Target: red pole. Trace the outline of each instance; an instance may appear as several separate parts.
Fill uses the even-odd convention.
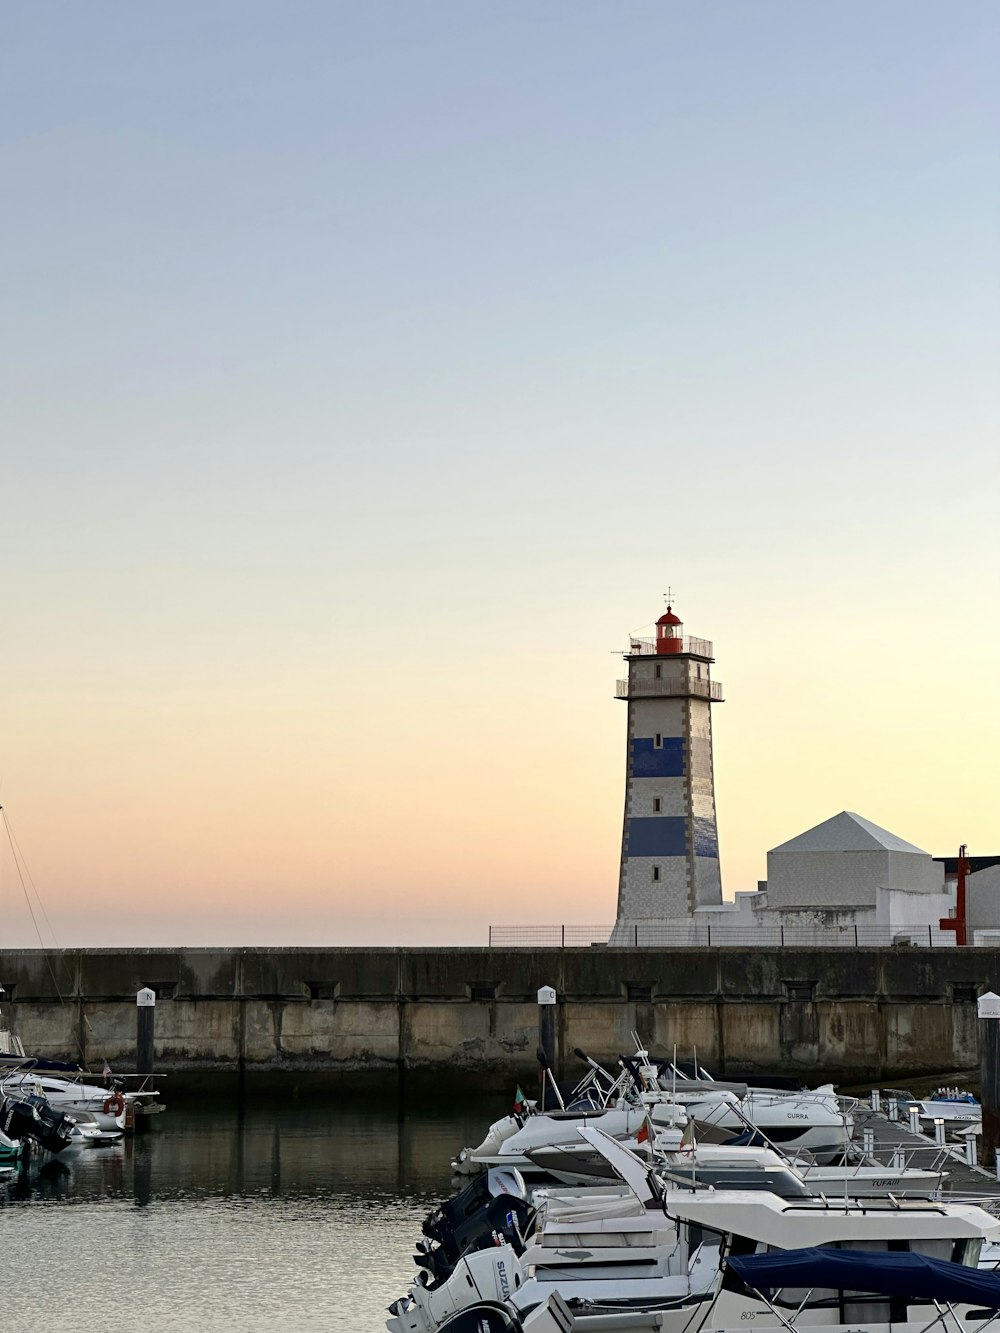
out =
[[[939,927],[943,930],[954,930],[956,934],[956,945],[961,946],[968,945],[966,879],[971,867],[966,854],[966,844],[961,844],[957,860],[957,884],[955,916],[939,920]]]
[[[970,867],[966,854],[966,845],[962,844],[959,849],[957,866],[956,931],[956,943],[960,946],[967,946],[966,878]]]

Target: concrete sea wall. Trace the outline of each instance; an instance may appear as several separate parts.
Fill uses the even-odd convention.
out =
[[[550,984],[558,991],[558,1029],[566,1072],[579,1068],[571,1054],[576,1045],[608,1061],[630,1048],[633,1028],[658,1053],[698,1051],[699,1058],[720,1073],[792,1071],[810,1079],[881,1080],[974,1067],[977,1061],[975,996],[986,988],[1000,990],[1000,950],[907,948],[888,949],[505,949],[203,949],[0,951],[4,1021],[32,1053],[49,1058],[82,1058],[98,1068],[105,1059],[122,1069],[135,1063],[136,991],[146,985],[156,990],[156,1069],[178,1076],[226,1072],[245,1078],[267,1076],[373,1072],[401,1075],[459,1075],[495,1085],[531,1075],[537,1041],[536,990]]]

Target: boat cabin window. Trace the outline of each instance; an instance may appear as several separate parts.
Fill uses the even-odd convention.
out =
[[[954,1250],[951,1261],[970,1267],[978,1267],[980,1260],[983,1242],[982,1237],[959,1239],[954,1242]]]

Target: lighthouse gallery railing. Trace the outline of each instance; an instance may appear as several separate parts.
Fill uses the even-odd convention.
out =
[[[635,680],[631,681],[619,679],[616,683],[616,697],[623,699],[639,697],[683,697],[694,696],[721,702],[723,698],[723,688],[721,683],[704,680],[681,682],[663,679]]]
[[[681,653],[714,660],[714,650],[712,642],[692,636],[683,636]],[[631,638],[626,656],[640,656],[657,655],[657,640],[649,638]]]

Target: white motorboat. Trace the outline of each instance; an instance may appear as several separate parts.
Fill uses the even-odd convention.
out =
[[[451,1165],[458,1174],[471,1174],[489,1167],[511,1167],[530,1174],[546,1173],[533,1158],[534,1151],[565,1144],[580,1144],[579,1130],[597,1126],[614,1139],[634,1139],[649,1119],[655,1127],[685,1125],[686,1116],[682,1108],[660,1096],[646,1095],[639,1103],[627,1103],[613,1107],[545,1112],[538,1112],[523,1118],[507,1117],[491,1126],[481,1144],[475,1148],[462,1150]]]
[[[877,1197],[891,1193],[898,1197],[926,1197],[940,1188],[947,1173],[938,1167],[888,1166],[869,1158],[821,1167],[810,1159],[789,1158],[767,1147],[692,1142],[682,1147],[677,1131],[662,1131],[651,1143],[622,1140],[622,1145],[638,1155],[664,1183],[715,1188],[766,1190],[786,1198],[811,1195]],[[547,1146],[527,1152],[534,1166],[562,1184],[581,1186],[609,1182],[615,1174],[606,1157],[586,1143]]]
[[[12,1096],[36,1095],[44,1097],[54,1108],[73,1117],[86,1116],[89,1122],[105,1133],[124,1132],[129,1094],[117,1089],[110,1089],[84,1081],[28,1069],[18,1069],[7,1074],[0,1086],[0,1090]]]
[[[597,1128],[584,1128],[580,1135],[610,1159],[629,1190],[614,1199],[561,1200],[555,1192],[540,1200],[533,1233],[519,1243],[513,1233],[496,1244],[465,1253],[441,1282],[417,1279],[408,1296],[394,1303],[387,1326],[393,1333],[436,1333],[454,1327],[459,1314],[491,1301],[522,1319],[558,1293],[572,1317],[571,1329],[664,1330],[668,1333],[719,1333],[744,1326],[747,1321],[786,1329],[817,1325],[839,1330],[905,1325],[913,1317],[913,1332],[928,1325],[928,1305],[935,1306],[944,1333],[964,1333],[963,1315],[969,1305],[1000,1308],[1000,1276],[976,1272],[982,1241],[997,1239],[1000,1223],[975,1205],[892,1200],[782,1199],[768,1192],[658,1189],[645,1164]],[[786,1279],[777,1295],[764,1277],[742,1277],[728,1262],[732,1257],[774,1259],[776,1251],[795,1252],[785,1267],[812,1262],[818,1256],[846,1269],[842,1282]],[[929,1293],[928,1272],[940,1285],[941,1301]]]
[[[126,1090],[124,1079],[111,1076],[108,1087],[89,1081],[85,1073],[61,1069],[57,1072],[30,1058],[22,1061],[6,1063],[0,1070],[0,1091],[16,1097],[31,1094],[43,1096],[55,1108],[74,1117],[84,1117],[107,1133],[125,1132],[126,1114],[129,1106],[146,1113],[160,1108],[157,1090],[141,1086],[133,1091]]]
[[[891,1195],[896,1198],[925,1198],[939,1192],[948,1174],[946,1170],[933,1167],[904,1166],[896,1167],[866,1160],[855,1163],[847,1162],[837,1165],[813,1165],[799,1168],[799,1175],[811,1194],[834,1198],[845,1195],[855,1199],[884,1197]]]
[[[579,1150],[578,1128],[596,1124],[612,1137],[627,1140],[637,1135],[647,1115],[655,1128],[685,1125],[689,1117],[696,1122],[699,1137],[724,1141],[743,1135],[748,1143],[755,1137],[789,1155],[807,1150],[817,1162],[828,1163],[843,1159],[850,1148],[854,1124],[854,1100],[838,1098],[830,1084],[816,1090],[791,1093],[750,1088],[745,1084],[718,1084],[714,1080],[678,1078],[676,1068],[650,1062],[647,1052],[640,1048],[634,1056],[621,1057],[623,1073],[618,1080],[579,1050],[575,1053],[589,1065],[589,1075],[569,1094],[568,1109],[507,1116],[491,1125],[480,1146],[463,1149],[451,1164],[458,1174],[471,1174],[486,1167],[508,1164],[530,1174],[542,1170],[538,1151],[570,1144],[571,1151]]]
[[[677,1086],[671,1093],[695,1122],[701,1136],[731,1137],[756,1132],[769,1144],[789,1154],[807,1150],[817,1161],[829,1162],[842,1157],[850,1149],[854,1127],[853,1104],[838,1097],[831,1085],[798,1094],[746,1088],[739,1092],[690,1080]]]
[[[918,1105],[920,1119],[925,1122],[944,1121],[946,1131],[967,1129],[982,1122],[982,1106],[972,1094],[963,1092],[957,1088],[942,1088],[931,1094],[929,1098],[912,1103]]]
[[[895,1103],[899,1117],[905,1121],[913,1107],[926,1128],[936,1120],[943,1120],[946,1130],[960,1132],[981,1125],[982,1107],[974,1095],[958,1086],[941,1086],[925,1097],[914,1096],[904,1089],[885,1089],[883,1095],[886,1106]]]
[[[622,1056],[621,1063],[636,1087],[648,1092],[656,1090],[683,1106],[703,1139],[756,1141],[789,1154],[806,1151],[820,1164],[841,1161],[850,1148],[855,1125],[856,1099],[839,1097],[830,1083],[815,1089],[782,1090],[752,1086],[744,1082],[717,1081],[698,1067],[695,1072],[701,1077],[692,1077],[678,1067],[675,1061],[652,1060],[636,1039],[637,1050],[634,1056]]]

